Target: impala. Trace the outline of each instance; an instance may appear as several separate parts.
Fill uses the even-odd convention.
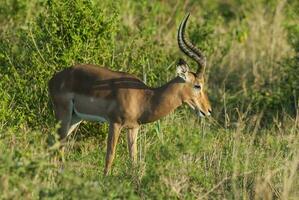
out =
[[[109,130],[107,142],[106,163],[105,162],[104,176],[109,173],[115,155],[116,145],[122,129],[127,127],[128,131],[127,136],[129,153],[133,164],[137,159],[137,140],[138,130],[141,124],[152,122],[157,120],[168,114],[184,103],[186,103],[202,117],[210,115],[211,109],[210,103],[204,89],[204,77],[203,77],[206,61],[205,57],[199,49],[186,40],[184,32],[189,17],[189,13],[180,24],[177,37],[178,41],[178,45],[182,52],[197,62],[198,66],[196,73],[191,72],[188,66],[184,60],[180,59],[176,67],[177,76],[163,86],[156,88],[152,88],[148,86],[136,76],[123,72],[115,71],[94,65],[88,64],[77,65],[63,70],[55,74],[49,82],[49,93],[52,100],[56,119],[60,122],[60,127],[58,131],[61,140],[65,139],[78,126],[82,120],[108,122],[109,124]]]

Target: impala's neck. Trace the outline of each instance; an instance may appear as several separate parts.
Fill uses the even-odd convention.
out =
[[[148,110],[146,111],[142,121],[145,123],[151,122],[159,119],[165,116],[174,110],[182,104],[183,102],[181,93],[183,88],[183,83],[181,78],[177,77],[172,80],[164,85],[158,88],[153,89],[153,94],[149,102]]]

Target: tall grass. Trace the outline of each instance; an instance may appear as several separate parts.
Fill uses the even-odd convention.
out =
[[[247,2],[231,0],[227,1],[97,1],[64,1],[52,0],[38,1],[17,0],[7,1],[0,5],[0,151],[0,195],[1,199],[74,198],[97,199],[101,198],[152,199],[298,199],[299,184],[298,177],[299,150],[298,104],[299,82],[298,50],[299,38],[298,16],[299,4],[295,1],[253,1]],[[187,30],[189,38],[203,50],[209,59],[206,74],[208,92],[213,105],[213,117],[209,119],[199,119],[185,106],[160,121],[142,127],[138,140],[138,167],[132,169],[127,151],[125,136],[120,139],[111,177],[102,177],[106,144],[107,124],[84,122],[69,139],[65,151],[60,151],[56,133],[57,127],[48,98],[47,83],[53,73],[76,63],[93,63],[136,74],[151,86],[159,86],[174,77],[176,60],[184,55],[177,48],[176,33],[179,22],[187,12],[192,12]],[[195,70],[195,63],[189,61],[191,67]]]
[[[8,130],[1,139],[1,187],[3,198],[40,198],[45,197],[66,198],[70,195],[80,198],[96,198],[100,196],[120,197],[163,198],[205,198],[264,199],[278,198],[285,199],[295,199],[298,195],[298,173],[296,173],[298,165],[298,126],[293,125],[287,130],[267,130],[251,129],[257,126],[255,122],[246,123],[240,119],[235,128],[231,129],[226,129],[207,121],[199,123],[198,119],[190,119],[190,113],[184,113],[180,115],[173,115],[158,123],[144,127],[139,137],[139,166],[136,170],[131,169],[126,150],[126,143],[124,134],[121,138],[114,166],[111,177],[102,177],[102,171],[104,163],[105,145],[105,138],[95,136],[85,137],[78,135],[70,140],[63,155],[55,145],[49,148],[49,138],[43,133],[30,131],[25,129],[20,131]],[[177,116],[183,124],[177,125]]]

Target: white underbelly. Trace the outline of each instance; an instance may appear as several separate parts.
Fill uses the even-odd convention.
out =
[[[74,105],[73,109],[74,107],[74,111],[77,116],[83,120],[91,121],[106,122],[108,121],[104,118],[105,117],[95,115],[87,114],[78,112],[76,108],[75,107]]]

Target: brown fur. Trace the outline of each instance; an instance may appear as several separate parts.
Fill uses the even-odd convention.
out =
[[[204,80],[203,75],[206,63],[206,59],[202,52],[185,39],[184,32],[189,15],[189,13],[180,24],[178,32],[178,44],[181,50],[189,57],[197,62],[198,68],[196,73],[190,72],[188,66],[184,60],[180,60],[177,67],[177,77],[159,88],[150,88],[136,77],[127,73],[114,71],[94,65],[80,65],[69,68],[55,74],[49,82],[49,92],[54,105],[54,109],[55,115],[61,126],[58,131],[62,140],[80,124],[82,119],[91,120],[109,121],[109,131],[107,143],[106,162],[104,174],[107,175],[111,167],[115,154],[116,145],[122,128],[128,128],[128,146],[131,159],[134,163],[137,158],[137,137],[139,126],[142,124],[152,122],[159,119],[173,111],[183,103],[187,103],[191,107],[201,116],[211,115],[211,107],[207,96],[204,91]]]
[[[194,85],[201,85],[202,88],[204,83],[202,77],[198,77],[193,73],[188,70],[183,73],[186,79],[179,77],[175,78],[161,87],[157,88],[151,88],[145,85],[141,80],[134,76],[127,73],[114,71],[101,67],[93,65],[79,65],[62,70],[62,71],[55,74],[49,82],[49,92],[54,105],[54,109],[57,120],[61,122],[61,126],[59,132],[61,139],[63,139],[74,130],[81,120],[74,112],[74,108],[80,113],[96,116],[100,116],[106,119],[110,124],[107,146],[106,164],[104,173],[107,174],[111,167],[115,152],[117,141],[122,128],[128,128],[128,145],[131,158],[135,162],[136,160],[137,146],[136,144],[138,129],[141,124],[152,122],[168,114],[185,102],[200,112],[208,115],[210,111],[210,104],[206,95],[202,89],[195,93]]]

